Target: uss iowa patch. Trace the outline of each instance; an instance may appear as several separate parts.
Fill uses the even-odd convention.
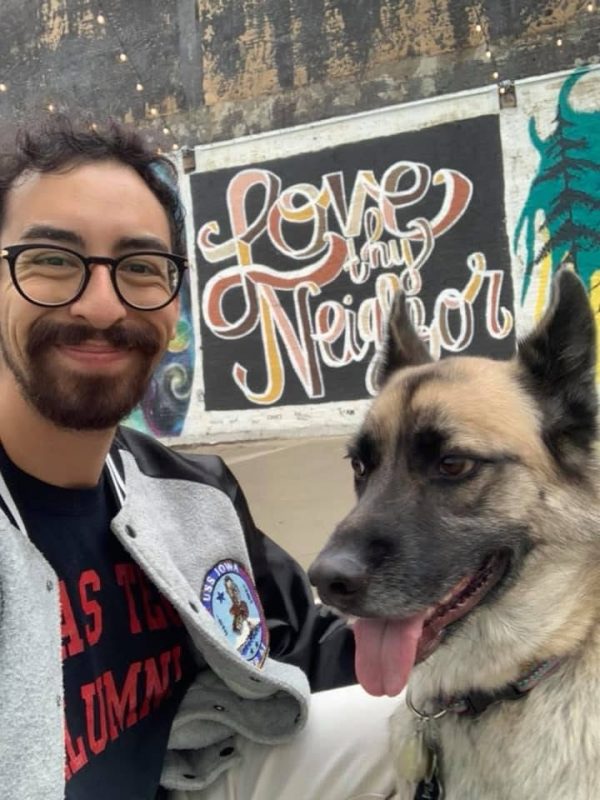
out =
[[[242,658],[258,667],[262,666],[267,656],[269,648],[269,634],[263,610],[255,587],[249,574],[240,563],[232,560],[224,560],[219,562],[210,569],[205,578],[201,594],[201,602],[215,620],[231,646],[239,653]]]

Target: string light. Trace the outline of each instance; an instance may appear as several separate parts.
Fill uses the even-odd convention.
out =
[[[140,74],[126,52],[126,46],[116,21],[109,15],[99,10],[95,17],[98,25],[107,26],[108,31],[114,36],[119,48],[116,55],[117,61],[123,64],[127,63],[134,74],[135,84],[135,90],[140,93],[145,91],[144,83]],[[149,106],[146,113],[151,117],[157,119],[160,115],[160,108],[155,106]],[[170,136],[172,140],[175,135],[164,121],[162,131],[165,136]],[[174,152],[180,148],[179,144],[175,143],[170,146]],[[54,107],[51,103],[48,107],[48,111],[54,111]],[[96,130],[96,124],[94,123],[90,125],[91,130]],[[159,146],[157,153],[162,153],[163,151]],[[4,91],[2,87],[0,83],[0,91]]]
[[[498,81],[499,75],[498,71],[494,71],[493,74],[493,79]]]
[[[96,131],[98,127],[96,123],[94,122],[90,124],[90,128],[92,131]]]
[[[593,12],[594,10],[594,4],[593,2],[589,2],[587,6],[587,11],[589,12]]]
[[[55,107],[53,103],[49,103],[51,104],[48,104],[47,109],[50,113],[53,113],[55,111]]]
[[[7,86],[5,83],[0,83],[0,92],[4,93],[5,92],[6,92],[8,87]]]
[[[559,36],[556,40],[556,44],[558,47],[562,47],[563,43],[563,39],[560,37]]]
[[[486,58],[491,59],[492,57],[492,53],[490,49],[487,49],[485,53],[486,57]]]

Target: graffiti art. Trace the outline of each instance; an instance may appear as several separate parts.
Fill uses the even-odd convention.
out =
[[[399,288],[406,293],[415,325],[435,357],[461,352],[505,357],[514,351],[510,248],[505,227],[503,170],[498,120],[495,114],[441,124],[424,130],[373,138],[242,167],[201,171],[190,176],[196,236],[206,409],[219,410],[353,400],[374,394],[374,365],[391,299]]]

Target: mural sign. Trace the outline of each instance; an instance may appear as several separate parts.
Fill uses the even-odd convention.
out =
[[[508,357],[514,350],[513,304],[509,246],[505,223],[503,171],[498,116],[489,114],[415,131],[368,139],[244,166],[202,171],[190,175],[197,264],[205,407],[209,411],[358,400],[374,393],[374,367],[390,302],[399,288],[406,292],[415,326],[435,357],[463,353]]]

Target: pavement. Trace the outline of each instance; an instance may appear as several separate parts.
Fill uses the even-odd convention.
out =
[[[305,568],[309,565],[337,523],[350,509],[354,502],[352,474],[349,463],[344,457],[348,436],[340,437],[273,440],[208,445],[180,448],[184,451],[217,454],[223,458],[242,486],[256,524],[262,530],[294,556]]]

